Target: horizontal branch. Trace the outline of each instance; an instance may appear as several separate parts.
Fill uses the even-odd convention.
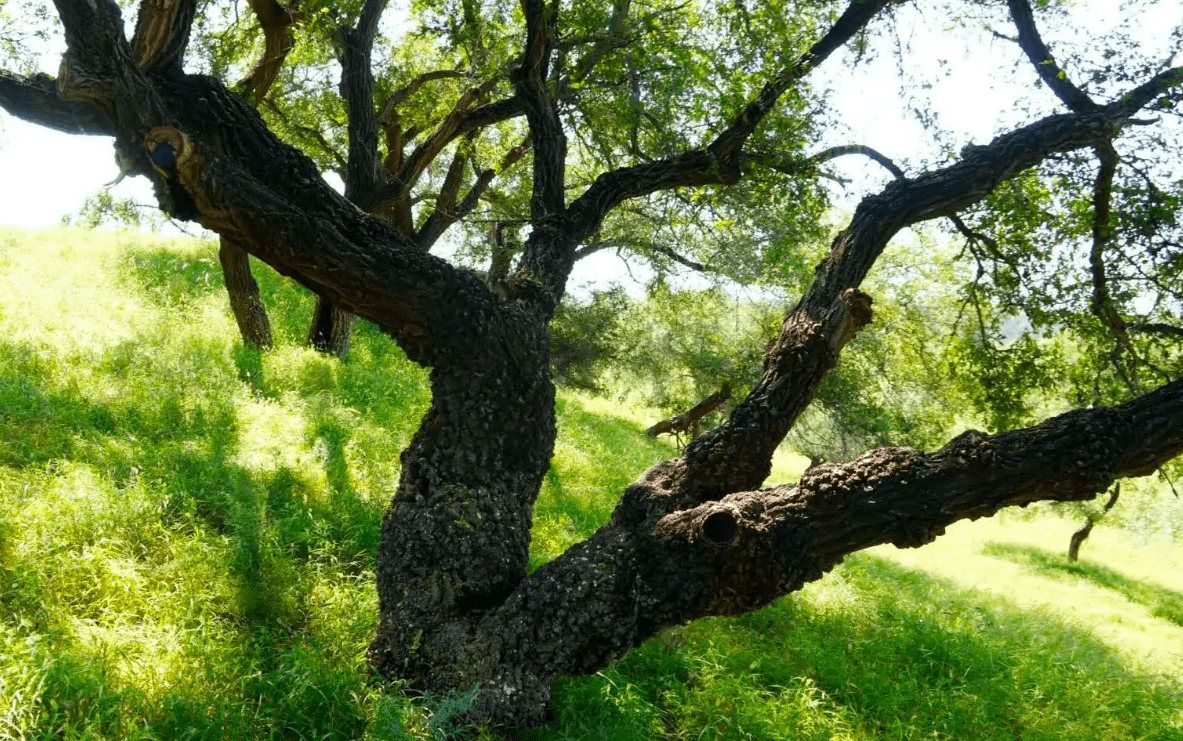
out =
[[[897,178],[905,178],[905,173],[892,160],[874,148],[864,145],[841,145],[828,148],[811,156],[805,157],[796,156],[783,152],[757,152],[744,151],[741,155],[742,162],[758,164],[784,174],[792,176],[816,175],[816,165],[844,156],[857,155],[866,156],[881,165]]]
[[[67,133],[78,134],[114,136],[117,132],[114,124],[102,109],[86,101],[63,100],[59,97],[57,80],[42,73],[27,77],[16,76],[6,71],[0,71],[0,106],[10,114],[25,121]]]
[[[1181,338],[1183,338],[1183,327],[1162,323],[1148,323],[1141,322],[1137,323],[1130,323],[1126,327],[1129,331],[1134,332]]]
[[[725,383],[720,389],[704,399],[687,411],[656,423],[646,430],[646,434],[652,437],[662,434],[666,434],[686,432],[694,429],[703,418],[723,406],[730,397],[731,393],[730,385]]]
[[[661,464],[627,490],[612,520],[592,537],[536,571],[513,595],[480,623],[478,644],[500,646],[491,675],[482,681],[480,713],[496,720],[500,708],[521,714],[520,692],[545,697],[555,676],[594,673],[666,627],[711,615],[734,615],[756,609],[819,578],[849,554],[884,542],[912,548],[930,542],[953,522],[990,516],[1002,508],[1045,500],[1074,501],[1093,499],[1116,479],[1147,475],[1183,451],[1183,383],[1182,379],[1120,406],[1075,411],[1049,419],[1038,426],[994,435],[968,431],[933,453],[882,447],[848,463],[816,466],[795,485],[738,493],[685,510],[669,510],[665,486],[676,464]]]

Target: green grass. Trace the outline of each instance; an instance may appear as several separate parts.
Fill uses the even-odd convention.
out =
[[[308,295],[263,268],[256,271],[275,326],[277,349],[266,354],[243,350],[228,310],[212,245],[66,230],[22,232],[0,231],[0,557],[0,739],[434,739],[429,709],[444,713],[447,698],[413,702],[370,679],[363,655],[377,620],[372,564],[381,514],[398,478],[398,458],[426,406],[425,375],[369,325],[359,325],[350,360],[342,364],[300,346],[311,305]],[[1069,566],[1060,555],[1074,524],[1046,518],[958,525],[935,544],[912,552],[881,548],[852,558],[826,579],[753,615],[671,629],[601,675],[563,680],[555,690],[555,722],[521,739],[1183,739],[1183,560],[1176,542],[1140,541],[1119,529],[1099,527],[1085,546],[1083,562]],[[673,449],[642,434],[652,416],[587,396],[560,393],[557,453],[536,509],[533,567],[587,535],[608,516],[625,484]],[[787,453],[778,458],[777,480],[794,480],[803,461]]]

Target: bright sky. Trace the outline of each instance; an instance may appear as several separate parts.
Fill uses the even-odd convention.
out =
[[[110,139],[62,134],[20,121],[0,110],[0,224],[30,227],[59,225],[62,215],[76,213],[86,199],[118,176]],[[943,59],[956,65],[958,76],[937,80],[928,95],[940,105],[942,125],[966,137],[960,141],[986,143],[1002,125],[1012,125],[1023,116],[1012,105],[1017,89],[1002,89],[998,73],[999,59],[1016,59],[1015,45],[998,39],[967,46],[961,34],[942,28],[947,21],[935,9],[916,2],[899,10],[901,39],[916,45],[908,57],[937,70]],[[840,53],[823,65],[824,78],[812,80],[816,87],[828,85],[838,92],[831,98],[850,131],[836,133],[825,145],[855,143],[871,145],[893,159],[903,159],[927,148],[932,139],[901,107],[901,92],[894,82],[894,61],[889,53],[850,71]],[[859,157],[847,157],[833,164],[844,176],[858,178],[847,190],[847,208],[889,176],[877,166]],[[1147,35],[1164,39],[1168,30],[1183,25],[1183,2],[1166,0],[1140,25]],[[1118,0],[1095,0],[1077,11],[1086,13],[1090,28],[1109,28],[1120,16]],[[118,185],[113,195],[146,203],[154,202],[147,179],[130,177]],[[58,62],[48,52],[43,66],[52,73]],[[1054,102],[1049,92],[1039,91],[1050,113]],[[1019,71],[1029,86],[1034,76]]]

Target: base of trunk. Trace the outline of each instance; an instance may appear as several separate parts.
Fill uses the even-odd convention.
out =
[[[355,318],[352,314],[337,307],[321,296],[318,295],[308,333],[308,344],[318,351],[344,359],[348,354],[351,343],[352,329]]]

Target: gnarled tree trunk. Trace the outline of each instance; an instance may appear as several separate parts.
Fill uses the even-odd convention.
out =
[[[886,447],[847,463],[812,467],[795,486],[761,490],[774,452],[848,342],[872,320],[871,298],[857,289],[889,240],[907,225],[951,214],[980,200],[1000,183],[1052,155],[1105,145],[1146,104],[1183,79],[1183,68],[1162,72],[1107,106],[1081,106],[973,147],[948,167],[894,182],[861,203],[768,351],[762,379],[723,424],[694,440],[680,457],[654,466],[624,491],[611,518],[591,537],[527,577],[530,517],[554,444],[554,391],[548,373],[548,324],[564,292],[578,245],[595,233],[611,210],[629,199],[672,188],[735,183],[745,143],[782,94],[860,30],[887,4],[886,0],[855,0],[812,49],[787,64],[707,147],[602,174],[568,204],[565,127],[547,87],[555,21],[541,0],[525,0],[526,38],[512,98],[470,110],[461,106],[429,139],[435,151],[490,122],[524,114],[532,133],[533,162],[529,236],[519,261],[495,292],[472,272],[457,269],[424,249],[462,208],[454,189],[439,198],[448,209],[416,233],[366,214],[350,199],[375,188],[376,122],[367,59],[383,0],[366,0],[357,29],[344,29],[344,88],[349,90],[351,164],[346,199],[324,183],[312,161],[274,137],[252,107],[212,78],[184,73],[180,62],[197,2],[144,0],[136,35],[129,44],[113,0],[57,0],[68,48],[57,84],[0,79],[0,101],[48,124],[112,133],[129,167],[153,180],[162,209],[198,222],[317,293],[327,304],[374,322],[431,373],[432,404],[402,459],[402,477],[383,521],[377,563],[381,621],[368,655],[375,669],[436,693],[482,685],[474,714],[504,727],[544,722],[556,677],[598,671],[667,625],[756,609],[824,574],[850,552],[887,542],[910,548],[929,542],[952,522],[1043,499],[1066,501],[1092,498],[1118,477],[1144,475],[1183,451],[1183,381],[1176,381],[1120,406],[1074,411],[1030,428],[993,436],[968,431],[934,453]]]

